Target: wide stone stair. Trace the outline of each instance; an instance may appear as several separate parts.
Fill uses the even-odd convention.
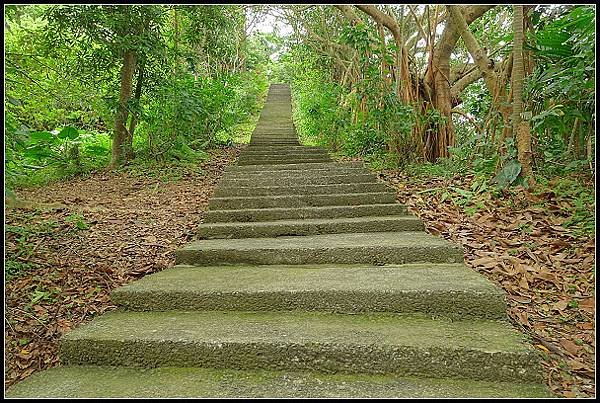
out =
[[[396,201],[395,192],[378,181],[361,163],[334,163],[322,148],[300,146],[291,119],[290,89],[287,85],[273,84],[249,145],[242,153],[236,165],[228,168],[215,191],[196,241],[176,251],[176,266],[114,290],[110,296],[119,309],[103,315],[63,336],[60,347],[61,366],[31,376],[8,391],[8,397],[543,397],[549,395],[541,377],[539,357],[507,320],[504,291],[464,265],[462,248],[425,232],[422,222]]]

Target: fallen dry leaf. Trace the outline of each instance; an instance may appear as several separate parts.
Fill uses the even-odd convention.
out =
[[[169,175],[172,171],[157,169],[156,177],[123,173],[97,173],[90,176],[52,184],[48,186],[16,191],[18,198],[28,202],[19,207],[5,207],[5,224],[17,228],[41,228],[28,240],[32,245],[29,256],[22,256],[19,247],[19,232],[5,232],[6,260],[35,265],[31,270],[7,281],[5,285],[5,388],[37,371],[58,365],[58,341],[62,334],[102,313],[115,308],[110,302],[109,294],[112,289],[146,275],[168,267],[174,263],[173,251],[191,240],[207,206],[208,200],[225,167],[239,155],[240,148],[211,149],[211,160],[200,165],[204,173],[193,170],[185,173],[185,180],[164,183],[159,175]],[[73,214],[80,214],[90,228],[78,231],[73,223],[66,219]],[[50,221],[57,222],[56,227],[44,230]],[[34,304],[32,297],[39,298]]]

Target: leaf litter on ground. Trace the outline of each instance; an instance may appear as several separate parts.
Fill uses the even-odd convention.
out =
[[[483,275],[505,291],[508,298],[508,315],[510,322],[524,333],[529,341],[541,354],[548,387],[558,397],[594,397],[595,391],[595,238],[562,225],[570,219],[569,203],[559,199],[550,190],[535,194],[520,186],[504,190],[501,197],[495,197],[489,192],[482,192],[479,198],[465,203],[466,192],[444,198],[445,189],[474,189],[474,175],[460,175],[450,178],[412,177],[398,170],[380,170],[378,174],[379,178],[396,189],[398,201],[406,204],[411,212],[422,219],[428,231],[461,245],[465,255],[465,264]]]
[[[115,172],[98,172],[86,177],[18,191],[16,203],[7,204],[5,210],[5,259],[14,272],[7,279],[5,286],[5,388],[41,370],[55,366],[59,363],[58,342],[63,333],[115,307],[108,298],[111,290],[149,274],[160,271],[174,264],[174,251],[192,239],[206,209],[213,190],[225,167],[233,162],[240,152],[240,146],[210,150],[210,159],[198,166],[180,167],[176,176],[171,168],[146,168],[141,172],[134,169]]]

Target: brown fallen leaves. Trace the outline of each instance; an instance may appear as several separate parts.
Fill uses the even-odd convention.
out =
[[[412,179],[396,170],[381,171],[378,177],[397,189],[398,200],[408,205],[410,211],[421,218],[430,232],[462,245],[466,264],[504,289],[508,297],[508,314],[511,322],[528,336],[533,346],[542,352],[547,384],[557,396],[572,397],[589,397],[595,394],[595,312],[594,284],[595,238],[574,235],[572,231],[560,225],[569,218],[564,206],[550,194],[533,195],[520,188],[501,198],[488,197],[471,216],[450,200],[442,200],[441,192],[429,191],[436,188],[445,189],[449,187],[470,189],[473,176],[461,176],[448,179]]]
[[[114,308],[110,301],[109,292],[117,287],[147,274],[159,271],[175,263],[173,251],[191,240],[207,206],[208,200],[224,168],[239,155],[240,148],[210,150],[211,159],[200,166],[204,172],[186,171],[178,181],[173,181],[172,171],[166,170],[154,178],[144,172],[140,175],[121,173],[97,173],[85,178],[17,192],[19,204],[5,209],[5,222],[6,226],[38,228],[34,236],[24,237],[15,230],[6,232],[6,260],[34,267],[21,275],[7,281],[5,288],[5,388],[37,371],[52,367],[58,363],[58,341],[62,334],[104,312]]]

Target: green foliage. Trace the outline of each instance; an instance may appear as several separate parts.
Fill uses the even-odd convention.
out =
[[[516,181],[521,171],[522,167],[518,160],[512,159],[507,162],[499,173],[493,178],[492,183],[497,183],[500,188],[505,188]]]
[[[411,135],[418,118],[412,105],[404,105],[395,93],[394,86],[381,78],[377,67],[380,62],[379,55],[361,58],[363,79],[348,85],[343,85],[331,79],[328,60],[314,53],[307,47],[295,44],[288,53],[281,58],[282,70],[289,71],[292,78],[292,93],[294,104],[294,119],[302,141],[322,145],[336,151],[344,150],[344,154],[368,156],[381,161],[385,159],[385,165],[391,165],[390,150],[398,151],[397,156],[408,156],[414,148]],[[342,41],[356,48],[362,49],[378,43],[371,28],[359,24],[353,27],[346,26],[342,32]],[[391,57],[388,51],[383,57]],[[399,162],[396,157],[395,165]]]
[[[232,144],[236,134],[234,130],[239,124],[246,121],[257,112],[259,97],[266,87],[264,77],[250,72],[236,75],[223,75],[215,78],[203,77],[195,80],[193,76],[181,75],[163,83],[156,91],[156,95],[144,106],[142,114],[144,120],[139,126],[139,149],[142,154],[158,160],[173,159],[190,161],[203,160],[206,156],[203,149],[221,144]]]
[[[558,19],[549,19],[541,21],[533,39],[533,50],[537,63],[534,71],[527,81],[525,92],[532,107],[530,119],[539,144],[538,163],[547,174],[558,174],[580,170],[588,165],[594,158],[592,153],[594,140],[592,136],[595,123],[595,8],[591,6],[576,6]],[[574,159],[584,161],[579,163],[571,164]]]
[[[270,35],[264,48],[242,45],[240,32],[244,29],[245,12],[239,5],[211,6],[68,5],[62,6],[32,5],[28,6],[12,6],[5,10],[7,33],[5,43],[6,50],[5,145],[6,196],[11,194],[10,188],[43,183],[100,168],[107,164],[110,156],[112,128],[117,109],[122,55],[125,50],[135,50],[139,68],[143,69],[141,98],[128,102],[129,115],[136,118],[137,124],[133,140],[134,152],[140,156],[135,163],[143,163],[142,159],[188,161],[201,161],[206,158],[205,148],[247,140],[248,132],[241,140],[238,128],[255,118],[267,85],[264,68],[274,48],[266,46],[279,41],[278,35]],[[137,86],[138,70],[132,86]]]
[[[77,230],[84,230],[89,228],[89,226],[86,222],[83,216],[79,214],[72,214],[67,217],[66,217],[65,221],[68,223],[72,223]]]

